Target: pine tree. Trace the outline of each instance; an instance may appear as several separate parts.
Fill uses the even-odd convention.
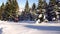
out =
[[[8,20],[8,19],[11,14],[10,12],[12,12],[11,9],[11,2],[12,1],[8,0],[5,6],[5,10],[3,14],[3,20]],[[5,16],[4,17],[4,15],[5,15]]]
[[[13,13],[12,11],[13,14],[11,14],[15,17],[18,17],[18,13],[19,7],[17,1],[18,0],[12,0],[12,9]]]
[[[44,0],[39,0],[38,5],[38,9],[37,7],[39,16],[36,18],[40,20],[40,22],[38,23],[40,23],[44,21],[44,11],[43,11],[45,3],[44,5],[45,0],[44,2]]]
[[[18,0],[13,0],[12,6],[13,8],[13,14],[12,14],[14,18],[14,20],[17,20],[18,18],[18,13],[19,7],[17,1]]]
[[[31,17],[32,16],[31,20],[35,20],[36,18],[36,4],[34,2],[31,9],[31,15],[32,13]]]
[[[33,14],[36,14],[36,5],[37,4],[33,3],[32,7],[31,11],[32,9]]]
[[[6,15],[2,17],[4,17],[4,20],[9,20],[13,18],[14,19],[18,13],[18,8],[19,10],[18,4],[16,0],[8,0],[5,6],[5,10],[3,14],[4,15]]]
[[[29,17],[30,13],[29,9],[30,11],[29,6],[28,0],[26,2],[26,3],[24,11],[22,14],[23,20],[29,20],[30,19],[30,15]]]
[[[27,12],[29,12],[29,5],[28,0],[26,1],[25,10]]]
[[[47,18],[47,5],[48,7],[46,0],[43,0],[42,8],[43,6],[42,10],[43,16],[43,21],[47,22],[48,21]]]
[[[0,19],[2,19],[2,14],[4,11],[4,4],[3,2],[0,8]]]
[[[56,20],[57,20],[57,16],[58,6],[56,5],[54,5],[53,11],[53,15],[55,19]]]
[[[36,4],[34,3],[33,2],[32,10],[35,10],[36,8]]]
[[[56,9],[57,19],[60,20],[60,0],[56,0],[56,5],[57,5]]]
[[[54,7],[56,4],[56,0],[50,0],[48,7],[48,12],[47,10],[48,15],[47,13],[48,17],[48,20],[51,21],[55,20],[56,16],[55,10]]]

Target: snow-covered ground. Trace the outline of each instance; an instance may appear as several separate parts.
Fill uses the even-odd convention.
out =
[[[10,22],[4,21],[0,21],[0,34],[60,34],[60,23],[44,23],[36,24],[36,23],[32,21],[33,22],[29,21],[25,22],[26,21],[22,22],[17,22],[19,23],[15,22]]]

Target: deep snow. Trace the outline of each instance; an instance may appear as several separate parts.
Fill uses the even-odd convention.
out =
[[[10,22],[4,21],[0,21],[0,34],[60,34],[60,23],[43,23],[37,24],[33,21],[29,21],[25,22],[27,21],[21,22],[16,23],[18,22]]]

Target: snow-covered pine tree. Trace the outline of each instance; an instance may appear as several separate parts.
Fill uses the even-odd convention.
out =
[[[47,13],[47,5],[46,0],[44,0],[43,3],[42,7],[44,7],[42,9],[44,17],[45,18],[43,18],[45,22],[49,21],[47,20],[47,16],[46,11]]]
[[[56,14],[57,12],[57,17],[59,21],[60,19],[60,0],[56,0],[57,10]]]
[[[46,7],[47,5],[46,0],[39,0],[38,5],[38,9],[37,7],[38,11],[38,16],[37,21],[40,20],[39,24],[40,23],[44,21],[45,18],[46,20]]]
[[[50,17],[52,17],[52,21],[56,21],[57,20],[56,11],[55,13],[56,9],[55,8],[56,4],[56,0],[50,0],[51,4],[51,5],[53,9],[51,12],[52,16]]]
[[[51,3],[52,7],[53,5],[53,9],[51,13],[52,13],[52,20],[53,20],[55,21],[59,19],[59,1],[55,0],[51,0],[52,5]]]
[[[54,19],[55,21],[56,15],[54,9],[55,4],[56,6],[56,1],[54,0],[50,0],[47,11],[47,15],[49,15],[47,17],[48,21],[52,21]]]

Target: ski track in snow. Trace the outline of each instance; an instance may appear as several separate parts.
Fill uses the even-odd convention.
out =
[[[30,23],[22,23],[24,22],[20,23],[22,22],[18,23],[10,22],[4,21],[0,21],[0,34],[60,34],[60,30],[59,27],[60,29],[60,24],[59,23],[57,24],[45,23],[38,24]]]

